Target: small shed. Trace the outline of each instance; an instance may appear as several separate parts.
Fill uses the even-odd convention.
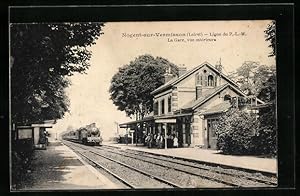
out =
[[[32,124],[33,132],[34,138],[33,136],[34,148],[37,149],[45,149],[48,143],[47,135],[47,128],[52,128],[52,125],[48,124]]]
[[[32,124],[28,126],[18,126],[17,125],[14,139],[15,138],[17,144],[26,143],[26,148],[39,149],[46,149],[46,147],[48,143],[48,137],[47,139],[48,133],[47,128],[52,128],[52,125],[56,122],[48,121],[43,121],[45,122]]]

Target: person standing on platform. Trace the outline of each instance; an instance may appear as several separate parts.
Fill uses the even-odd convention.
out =
[[[143,145],[146,146],[147,144],[147,140],[146,140],[148,136],[149,135],[147,135],[144,133],[143,132],[142,141]]]
[[[156,145],[158,149],[160,146],[160,142],[161,136],[159,132],[156,138]]]
[[[176,134],[173,139],[173,146],[174,148],[178,148],[178,137],[177,139]]]
[[[150,141],[150,135],[148,134],[144,139],[144,144],[145,146],[148,145],[149,139]]]
[[[156,141],[157,135],[155,133],[153,136],[152,142],[152,146],[155,147],[156,147]]]
[[[160,137],[159,144],[159,148],[164,148],[165,139],[167,139],[163,137],[165,136],[161,135]]]
[[[128,144],[128,134],[125,134],[125,142],[127,146]]]
[[[150,132],[148,144],[148,148],[152,148],[153,138],[153,134],[151,133]]]

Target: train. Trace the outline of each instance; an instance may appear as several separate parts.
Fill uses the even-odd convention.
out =
[[[70,131],[62,135],[62,139],[75,142],[84,144],[85,145],[97,145],[101,146],[102,144],[103,139],[102,138],[100,129],[96,127],[96,123],[91,123],[93,124],[86,125],[85,127],[81,127],[78,129],[74,131]]]

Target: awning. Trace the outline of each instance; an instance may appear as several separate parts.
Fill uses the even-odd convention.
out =
[[[191,112],[189,113],[182,113],[170,115],[158,116],[154,117],[154,119],[169,119],[185,116],[190,116],[194,114]]]
[[[155,123],[176,123],[176,118],[172,118],[168,119],[157,119],[156,118]]]
[[[153,116],[148,116],[150,117],[147,117],[142,120],[132,121],[124,123],[119,124],[119,127],[122,128],[126,128],[130,125],[134,125],[140,123],[152,121],[154,120]]]
[[[145,122],[150,122],[152,121],[156,123],[176,123],[176,118],[179,117],[186,116],[190,116],[194,113],[184,113],[180,114],[169,115],[157,116],[151,116],[147,117],[142,120],[132,121],[124,123],[119,124],[119,127],[122,128],[127,128],[131,125],[133,125]]]
[[[35,127],[39,127],[48,128],[52,128],[53,127],[52,124],[33,124],[30,126]]]

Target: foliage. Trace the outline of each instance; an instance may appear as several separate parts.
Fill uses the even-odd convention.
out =
[[[260,115],[259,117],[260,127],[256,135],[253,139],[253,143],[255,147],[255,152],[259,154],[265,154],[276,155],[277,151],[277,130],[276,121],[275,108],[275,104],[270,105],[270,106],[263,108],[260,109]]]
[[[237,69],[237,74],[239,77],[238,84],[239,82],[241,90],[246,92],[248,94],[254,94],[254,88],[253,90],[254,81],[255,69],[258,67],[259,63],[257,62],[249,61],[245,61],[242,65],[242,66]]]
[[[89,61],[91,57],[91,52],[89,48],[101,34],[102,23],[62,23],[58,24],[14,24],[10,25],[11,39],[11,89],[12,119],[14,123],[28,123],[37,122],[49,119],[56,119],[61,118],[68,109],[68,99],[64,90],[70,84],[65,76],[70,76],[74,73],[85,73],[89,66]]]
[[[34,149],[33,151],[32,141],[29,139],[18,140],[14,140],[13,134],[12,133],[11,142],[11,150],[12,148],[11,155],[11,167],[12,174],[11,172],[12,188],[14,190],[22,188],[22,184],[26,179],[26,174],[28,170],[30,170],[31,163],[34,153],[33,155]]]
[[[268,102],[275,103],[276,99],[276,92],[277,88],[276,84],[276,73],[275,71],[271,73],[270,77],[266,80],[262,80],[260,81],[261,85],[260,91],[259,92],[257,96],[257,97],[266,102]]]
[[[276,70],[275,66],[271,66],[261,65],[257,62],[250,61],[246,61],[236,72],[232,74],[232,79],[237,81],[242,91],[248,95],[252,95],[256,96],[263,101],[267,103],[259,108],[259,118],[257,119],[252,115],[244,113],[244,112],[232,109],[221,117],[219,122],[217,125],[218,147],[225,153],[238,154],[253,154],[276,155],[277,149],[277,145],[276,106]],[[276,29],[275,25],[275,21],[272,21],[265,31],[265,35],[266,41],[269,41],[272,51],[269,55],[269,57],[275,56],[276,50],[276,37],[275,33]]]
[[[277,139],[276,108],[276,73],[274,72],[269,78],[269,79],[265,81],[264,86],[261,90],[258,95],[258,98],[260,98],[267,103],[266,107],[263,107],[259,109],[259,114],[260,128],[258,132],[257,137],[253,139],[255,139],[255,144],[257,148],[256,151],[262,154],[267,154],[276,155],[277,151]]]
[[[257,62],[251,61],[245,61],[242,66],[238,68],[236,72],[231,75],[231,78],[236,81],[240,88],[245,94],[250,95],[258,96],[262,90],[269,87],[269,85],[273,85],[267,81],[272,77],[276,77],[276,70],[275,66],[271,66],[261,65]],[[267,99],[269,99],[264,97],[264,94],[261,94],[260,98],[263,100]],[[275,78],[273,86],[274,84],[276,87],[276,80]]]
[[[216,124],[217,146],[223,153],[228,154],[241,154],[264,155],[276,155],[277,149],[277,135],[276,137],[277,130],[276,125],[275,104],[270,105],[272,106],[267,106],[260,109],[258,119],[256,118],[256,114],[250,113],[233,108],[220,117],[218,123]]]
[[[269,57],[275,56],[276,54],[276,26],[275,21],[272,21],[269,25],[268,23],[267,29],[263,32],[265,32],[265,37],[266,41],[269,41],[270,42],[269,47],[273,49],[272,50],[269,54]]]
[[[259,126],[259,122],[256,119],[254,114],[244,112],[233,108],[226,113],[220,117],[219,121],[216,126],[217,144],[218,148],[224,152],[222,153],[231,154],[249,154],[253,153],[254,147],[252,140],[253,136],[254,137]]]
[[[128,116],[136,115],[136,119],[142,119],[145,115],[151,113],[153,106],[153,98],[150,93],[164,83],[164,79],[163,75],[168,67],[171,67],[171,72],[174,76],[178,74],[178,70],[177,66],[165,59],[161,57],[154,57],[150,55],[141,55],[127,65],[122,66],[119,70],[113,77],[111,81],[111,85],[109,90],[113,103],[117,106],[120,111],[125,111]]]

